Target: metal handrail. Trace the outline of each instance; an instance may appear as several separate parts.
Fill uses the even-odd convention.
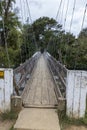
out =
[[[55,82],[57,82],[56,80],[55,77],[56,77],[60,80],[58,82],[62,83],[61,84],[62,88],[64,92],[62,92],[61,87],[60,89],[60,84],[55,83],[57,84],[56,90],[58,94],[57,96],[60,98],[65,98],[64,91],[65,93],[66,89],[66,82],[67,72],[67,68],[58,61],[52,56],[47,52],[46,55],[45,53],[48,63],[48,64],[54,78]]]
[[[26,82],[29,78],[29,74],[30,76],[34,68],[34,66],[35,66],[38,59],[40,55],[40,52],[36,52],[31,58],[21,65],[15,69],[14,68],[13,74],[14,72],[14,79],[13,77],[14,81],[14,93],[18,95],[21,95],[21,91],[24,91],[21,89],[24,89]]]

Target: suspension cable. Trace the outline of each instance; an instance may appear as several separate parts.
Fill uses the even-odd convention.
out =
[[[25,12],[26,8],[25,5],[25,1],[23,0],[24,6],[24,14],[25,18],[24,16],[24,21],[28,20],[27,19],[26,10]],[[28,57],[30,57],[29,46],[29,44],[27,42],[28,46]],[[28,42],[28,33],[24,32],[26,33],[26,38]],[[28,22],[30,21],[27,21],[27,24],[30,24]]]
[[[64,0],[61,0],[59,6],[56,17],[55,16],[56,22],[59,16],[59,13],[61,8],[62,2]],[[47,47],[47,51],[48,49],[53,36],[50,36],[49,41]]]
[[[61,21],[60,19],[61,23],[60,21],[61,24],[63,20],[64,11],[65,5],[65,0],[63,2],[63,3],[61,15]]]
[[[67,2],[66,13],[65,14],[64,25],[64,29],[65,29],[67,16],[69,5],[69,0]]]
[[[21,9],[21,13],[22,23],[22,29],[23,27],[24,22],[23,11],[22,0],[20,0]],[[25,56],[27,60],[27,48],[26,43],[24,43],[25,51]],[[24,37],[23,37],[24,39],[26,38]]]
[[[21,9],[21,13],[22,25],[22,27],[24,22],[23,21],[23,12],[22,1],[20,0],[20,4],[21,8],[19,9]]]
[[[82,23],[81,30],[82,31],[84,25],[85,17],[87,9],[87,4],[86,4],[83,17]]]
[[[69,32],[71,32],[71,30],[73,19],[75,9],[76,1],[77,0],[74,0],[74,4],[72,14],[70,25],[70,29]]]
[[[26,21],[26,10],[25,12],[26,8],[25,5],[25,1],[23,0],[24,6],[24,21]]]
[[[31,24],[33,23],[32,20],[30,10],[30,8],[27,0],[26,0],[27,8],[28,8],[28,12]]]
[[[28,12],[31,24],[33,24],[32,17],[31,18],[30,8],[27,0],[26,0],[27,8],[28,8]],[[37,51],[37,44],[34,31],[33,27],[32,25],[32,29],[34,41],[36,48]]]
[[[59,16],[59,14],[63,0],[61,0],[59,6],[56,17],[55,16],[56,22]],[[53,36],[50,36],[49,41],[47,47],[47,51],[48,49]],[[54,38],[53,41],[54,43]]]
[[[61,8],[62,2],[64,0],[61,0],[59,6],[57,13],[56,18],[55,18],[56,20],[56,22],[59,16],[59,12]]]
[[[3,13],[4,12],[1,12],[2,16],[2,20],[3,28],[4,37],[5,47],[7,57],[9,69],[10,67],[10,60],[8,50],[8,45],[6,35],[5,28],[5,24],[4,17],[5,17]],[[1,5],[1,11],[3,11],[2,1],[0,1]]]
[[[31,22],[32,25],[31,15],[30,15],[30,8],[29,8],[28,1],[26,0],[26,5],[28,10],[29,10],[27,11],[28,13],[27,13],[28,17],[27,17],[27,24],[29,24],[29,20],[31,20],[30,22]],[[29,44],[28,44],[28,54],[30,58]],[[28,35],[27,35],[27,40],[28,40]],[[28,20],[28,18],[30,19]],[[28,34],[28,33],[27,34]]]
[[[74,13],[76,4],[76,0],[74,0],[74,2],[72,14],[71,18],[70,25],[69,33],[71,33],[71,29],[73,20]],[[65,30],[67,16],[69,7],[69,2],[71,1],[68,0],[67,3],[66,11],[65,16],[64,24],[64,28]],[[64,60],[65,64],[66,62],[67,50],[67,48],[65,48],[65,52],[66,52]],[[71,42],[70,41],[70,37],[68,35],[68,42],[67,43]]]
[[[19,49],[21,62],[22,65],[22,57],[21,48],[20,43],[18,47]],[[13,5],[13,12],[15,9],[16,0],[15,3]],[[19,34],[18,37],[19,39]]]
[[[82,31],[84,25],[85,17],[87,9],[87,4],[86,4],[84,12],[82,21],[81,30]],[[76,67],[76,61],[75,63],[74,70]],[[76,57],[77,59],[77,54]]]

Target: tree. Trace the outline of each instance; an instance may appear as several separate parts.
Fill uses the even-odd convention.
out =
[[[9,33],[11,30],[12,29],[18,29],[16,28],[20,26],[20,21],[19,23],[18,18],[16,14],[11,10],[13,2],[15,2],[15,0],[6,0],[8,1],[3,0],[1,1],[0,2],[0,8],[1,12],[0,10],[1,14],[0,15],[1,19],[0,23],[1,27],[0,25],[1,31],[1,41],[3,45],[5,44],[4,37],[4,30],[5,32],[5,37],[8,38]]]
[[[57,22],[53,19],[51,17],[51,19],[47,17],[43,17],[38,19],[33,23],[32,27],[33,25],[33,31],[34,29],[36,39],[38,44],[38,47],[41,48],[41,47],[46,48],[48,43],[49,38],[50,38],[53,33],[52,27],[53,28],[55,28],[57,24]]]
[[[80,33],[78,39],[78,49],[77,47],[78,51],[76,52],[78,52],[77,57],[76,67],[80,69],[82,69],[87,70],[87,28],[84,28]]]
[[[78,38],[76,40],[75,37],[72,36],[71,39],[72,42],[68,44],[66,44],[64,48],[67,48],[65,50],[66,50],[66,54],[65,51],[63,51],[64,54],[63,55],[64,60],[63,58],[64,63],[68,69],[72,69],[83,70],[87,70],[87,29],[83,29],[80,33]],[[64,50],[64,49],[62,47],[62,50]],[[65,54],[65,58],[64,56]]]
[[[80,32],[79,37],[80,38],[86,38],[87,36],[87,28],[85,28]]]
[[[51,36],[53,37],[54,36],[58,33],[57,28],[61,28],[54,19],[51,19],[47,17],[42,17],[44,18],[40,18],[35,21],[33,21],[35,22],[31,25],[28,24],[24,25],[23,32],[23,38],[24,36],[22,48],[23,60],[24,61],[27,56],[28,59],[30,54],[30,56],[36,51],[36,47],[38,47],[39,50],[43,50],[47,48],[48,42]]]
[[[2,61],[0,57],[1,66],[1,68],[3,63],[4,67],[8,67],[5,48],[5,43],[7,43],[8,47],[8,51],[10,58],[10,63],[11,67],[15,67],[19,62],[20,64],[20,52],[19,54],[20,50],[19,47],[21,43],[20,42],[20,38],[21,32],[19,28],[21,27],[21,25],[19,21],[16,13],[14,11],[13,13],[12,6],[13,2],[15,2],[15,0],[6,0],[8,1],[3,0],[1,1],[0,2],[0,19],[1,17],[0,24],[0,44],[1,48],[2,56],[1,56],[3,60]],[[16,56],[19,60],[16,62],[15,63],[16,58]]]
[[[28,59],[29,58],[35,53],[36,49],[36,44],[35,37],[32,27],[32,25],[26,24],[23,26],[22,35],[23,39],[21,48],[22,52],[22,59],[24,63],[25,59]]]

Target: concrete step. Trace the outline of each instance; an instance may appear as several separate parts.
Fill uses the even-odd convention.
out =
[[[31,105],[27,104],[23,104],[23,107],[26,108],[34,108],[47,109],[57,109],[58,108],[58,104],[52,105],[33,105],[29,104]]]
[[[59,122],[58,117],[56,110],[57,109],[47,109],[31,108],[24,108],[20,113],[15,125],[14,124],[14,129],[17,130],[60,130]]]

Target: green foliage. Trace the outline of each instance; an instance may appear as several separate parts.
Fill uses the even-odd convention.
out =
[[[51,19],[47,17],[43,17],[38,19],[33,23],[33,28],[35,32],[35,35],[38,42],[39,39],[39,35],[44,35],[46,30],[50,30],[57,22],[53,19]]]
[[[10,66],[13,68],[17,67],[21,62],[20,55],[20,50],[15,50],[10,47],[11,48],[8,48],[9,55],[10,57],[9,56],[10,60]],[[2,51],[0,53],[0,65],[1,69],[3,67],[8,67],[8,61],[7,63],[8,60],[7,59],[6,52],[4,48],[2,48]]]
[[[61,130],[63,129],[64,130],[65,127],[69,125],[74,125],[78,126],[82,125],[87,126],[87,113],[84,118],[76,119],[67,117],[66,115],[66,111],[65,110],[61,111],[58,110],[58,115],[60,124]]]
[[[68,33],[65,34],[65,33],[61,31],[61,28],[60,30],[59,35],[54,36],[50,41],[50,43],[48,47],[48,50],[51,54],[52,55],[69,69],[87,70],[87,28],[85,29],[83,29],[81,33],[79,35],[78,39],[75,39],[75,38],[72,34]]]
[[[68,45],[66,50],[67,50],[65,55],[66,57],[65,58],[65,62],[64,63],[67,67],[67,68],[71,69],[86,70],[87,70],[87,37],[84,35],[82,35],[82,31],[83,32],[82,30],[80,37],[79,36],[77,40],[76,38],[76,40],[72,42],[72,45]]]
[[[84,38],[82,39],[86,38],[87,40],[87,27],[85,28],[80,32],[79,37],[80,38]]]
[[[4,30],[6,34],[6,36],[5,34],[8,46],[8,51],[10,60],[10,64],[13,68],[18,66],[21,62],[25,62],[25,60],[29,58],[34,54],[36,50],[43,50],[45,49],[53,56],[58,60],[64,64],[68,69],[82,69],[87,70],[87,28],[83,29],[80,33],[77,39],[70,33],[65,33],[62,27],[56,20],[52,18],[44,17],[40,18],[33,22],[33,24],[25,24],[22,28],[17,15],[16,12],[12,11],[12,6],[15,1],[16,0],[8,0],[7,2],[3,0],[1,1],[0,2],[0,18],[1,16],[0,25],[0,37],[1,35],[0,42],[0,67],[8,67],[6,51],[5,44]],[[5,27],[3,30],[3,21],[4,20]]]
[[[79,44],[81,45],[79,45],[75,48],[76,47],[72,48],[71,52],[73,56],[72,59],[72,60],[76,62],[74,62],[75,66],[75,70],[76,69],[84,70],[82,69],[87,70],[87,47],[86,43],[82,43],[80,40]]]
[[[21,63],[20,56],[20,47],[22,43],[21,31],[20,29],[21,25],[18,19],[18,18],[17,14],[12,11],[12,6],[15,1],[16,0],[10,0],[6,1],[2,0],[1,2],[0,0],[0,18],[1,16],[0,25],[0,37],[1,35],[0,42],[0,67],[8,67],[8,63],[6,51],[5,40],[7,41],[8,46],[8,50],[10,62],[10,66],[12,67],[16,67],[17,66]],[[3,26],[3,20],[4,22],[4,29]],[[4,34],[4,30],[5,32],[5,37]]]
[[[19,48],[21,41],[21,32],[16,29],[14,29],[12,28],[9,32],[7,40],[8,44],[8,47],[12,47],[12,49],[16,49]]]
[[[57,27],[57,23],[54,19],[46,17],[43,17],[38,19],[33,23],[32,27],[33,25],[33,29],[35,33],[35,35],[38,45],[39,48],[44,48],[45,49],[47,47],[48,41],[51,35],[53,35],[54,30],[53,32],[52,27],[53,29],[56,25]]]
[[[14,130],[14,126],[13,126],[8,130]]]
[[[1,118],[3,121],[6,120],[16,120],[18,116],[18,113],[12,111],[8,112],[9,111],[6,112],[1,114]]]
[[[37,48],[36,47],[36,43],[33,30],[32,25],[27,24],[25,25],[24,26],[22,32],[22,38],[23,36],[21,48],[22,52],[22,61],[25,62],[25,60],[29,58],[35,53]]]
[[[19,49],[15,50],[11,48],[8,49],[8,50],[10,58],[10,64],[12,68],[14,68],[18,66],[19,66],[20,62],[21,64],[20,51],[22,50]]]

